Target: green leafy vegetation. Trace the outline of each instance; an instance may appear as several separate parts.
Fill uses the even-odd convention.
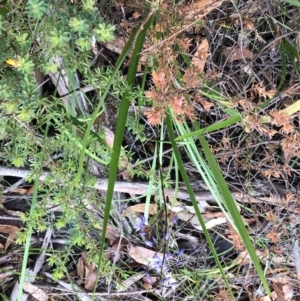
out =
[[[300,290],[295,284],[300,270],[297,264],[299,211],[298,200],[300,142],[299,127],[299,6],[297,1],[264,1],[264,9],[249,7],[248,1],[128,1],[58,0],[42,1],[38,0],[16,1],[0,1],[0,171],[2,198],[0,231],[5,239],[0,241],[0,250],[15,266],[8,267],[1,261],[1,269],[11,272],[0,281],[3,299],[20,300],[28,293],[38,300],[36,293],[55,294],[57,282],[78,299],[101,300],[100,293],[109,298],[127,299],[145,293],[150,300],[269,300],[271,294],[283,300],[291,300]],[[36,279],[42,279],[54,285],[46,292]]]

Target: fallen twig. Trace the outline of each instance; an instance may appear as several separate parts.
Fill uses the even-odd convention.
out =
[[[115,181],[114,191],[117,192],[127,193],[131,195],[144,195],[148,193],[148,188],[149,184],[144,182],[124,181]],[[8,167],[0,165],[0,176],[10,176],[22,178],[25,178],[31,175],[33,173],[29,169],[21,168]],[[239,191],[232,191],[232,195],[234,199],[240,202],[245,203],[254,203],[269,202],[274,203],[274,197],[262,197],[258,198],[249,196]],[[179,199],[188,200],[190,199],[188,192],[180,188],[177,192],[173,189],[165,189],[164,191],[167,196],[171,198],[175,197]],[[197,201],[199,202],[215,201],[215,199],[211,193],[211,192],[207,190],[193,192]],[[101,179],[98,178],[93,188],[98,190],[105,191],[107,190],[108,183],[108,179],[105,178]],[[43,181],[52,173],[48,171],[42,171],[39,177],[40,180]],[[159,188],[156,186],[154,184],[149,192],[153,195],[157,194]],[[61,180],[61,181],[63,185],[63,180]]]
[[[124,193],[142,195],[148,193],[148,183],[128,181],[116,181],[114,189],[117,192],[122,192]],[[29,169],[8,167],[0,165],[0,176],[12,176],[14,177],[25,178],[31,175],[33,173]],[[165,189],[165,194],[171,197],[175,197],[186,200],[190,198],[188,193],[184,190],[180,190],[176,193],[174,189]],[[215,199],[209,191],[200,191],[195,193],[196,200],[200,202],[203,201],[212,201]],[[99,190],[106,191],[108,184],[108,179],[97,179],[96,183],[93,188]],[[51,172],[47,171],[42,171],[39,178],[43,182],[47,177],[51,175]],[[150,192],[153,195],[157,193],[158,187],[153,185],[153,186]]]

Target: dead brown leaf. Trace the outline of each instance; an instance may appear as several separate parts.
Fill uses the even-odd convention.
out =
[[[208,40],[206,39],[204,39],[200,44],[197,49],[191,61],[191,63],[195,68],[197,72],[202,73],[203,73],[207,57],[209,57],[209,47]]]
[[[11,192],[21,194],[25,194],[27,191],[28,190],[23,188],[17,187],[13,189],[9,192]]]
[[[97,268],[93,265],[89,265],[85,267],[89,270],[88,271],[86,277],[85,285],[85,289],[89,290],[93,290],[95,286],[97,278]]]
[[[154,251],[147,249],[143,247],[135,246],[137,247],[131,246],[130,246],[129,250],[128,255],[137,262],[143,265],[144,265],[148,266],[151,262],[155,254],[157,254],[158,257],[163,257],[163,255],[162,253],[158,253]]]
[[[272,296],[276,298],[277,296],[278,301],[285,301],[284,295],[282,291],[282,285],[277,283],[273,283],[274,292],[272,292]]]
[[[82,257],[83,258],[81,258],[84,265],[84,278],[86,279],[85,284],[85,289],[89,290],[93,290],[95,286],[97,278],[97,269],[95,264],[93,263],[88,263],[87,261],[87,257],[85,253],[81,253]]]
[[[247,59],[251,59],[253,58],[253,54],[252,51],[251,51],[246,48],[236,47],[225,47],[222,52],[226,59],[226,62],[230,63],[238,60]]]
[[[111,246],[112,245],[113,245],[118,238],[120,237],[119,233],[114,226],[113,226],[109,224],[107,227],[106,233],[105,236],[109,241]],[[96,228],[100,230],[102,230],[102,227],[98,225],[95,225],[95,229]]]
[[[145,208],[146,204],[138,204],[136,205],[130,206],[125,210],[122,212],[121,216],[123,217],[127,216],[131,214],[138,213],[143,213],[145,212]],[[150,215],[153,215],[157,213],[157,208],[156,204],[150,204],[149,207],[148,211]]]
[[[77,274],[80,279],[84,279],[85,277],[85,267],[83,258],[81,257],[80,259],[79,257],[76,267]]]
[[[20,229],[14,226],[6,225],[0,225],[0,233],[7,233],[10,235],[7,238],[5,245],[4,251],[8,250],[7,249],[10,245],[15,239],[17,235],[17,234],[20,230]],[[3,250],[3,246],[2,245],[0,248],[2,247],[2,251]]]
[[[275,277],[272,277],[271,282],[272,280],[272,285],[274,289],[273,293],[272,291],[272,296],[275,300],[282,301],[291,301],[294,295],[294,291],[293,289],[285,279],[283,277],[282,281],[279,279],[275,279]]]
[[[33,283],[28,282],[24,282],[23,287],[24,291],[25,291],[30,294],[37,300],[40,301],[44,301],[48,300],[48,297],[45,291],[41,289],[37,286],[32,284]]]
[[[214,105],[213,103],[208,101],[204,99],[203,99],[201,100],[200,101],[200,102],[203,107],[205,111],[210,112],[210,110]]]
[[[201,231],[203,230],[197,217],[194,210],[193,206],[183,206],[179,207],[173,207],[171,211],[176,212],[177,217],[181,220],[183,220],[192,224],[194,228]],[[205,221],[205,225],[207,229],[210,229],[217,225],[219,225],[227,222],[227,220],[224,214],[220,213],[220,216],[218,213],[212,217],[213,214],[211,214],[211,218],[206,218],[206,216],[203,216]],[[199,206],[200,212],[201,210]]]
[[[251,259],[249,254],[246,250],[241,252],[240,253],[237,258],[236,261],[238,265],[246,265],[250,263]],[[263,260],[266,256],[267,255],[266,252],[261,252],[263,251],[256,250],[256,254],[261,261],[263,261]]]
[[[202,17],[206,16],[208,14],[213,10],[218,7],[222,4],[223,0],[197,0],[195,1],[189,3],[191,4],[187,5],[186,6],[186,2],[180,6],[179,5],[178,11],[179,15],[183,18],[190,23],[192,21],[197,20]]]
[[[119,234],[113,226],[109,225],[108,224],[106,231],[105,237],[109,240],[111,245],[112,245],[116,242],[119,237]]]
[[[197,102],[201,104],[206,111],[209,112],[212,106],[213,108],[214,104],[208,101],[203,97],[199,94],[195,94],[197,95],[194,95],[193,99]]]
[[[26,193],[24,194],[29,195],[33,194],[34,188],[34,186],[31,186],[26,192]],[[44,183],[40,181],[40,184]]]

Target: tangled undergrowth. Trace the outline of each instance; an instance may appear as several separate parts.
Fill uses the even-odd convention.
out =
[[[36,300],[98,300],[298,300],[300,275],[299,220],[299,159],[300,154],[299,111],[299,1],[236,1],[212,0],[178,1],[103,1],[83,0],[79,1],[41,0],[17,1],[6,0],[0,3],[1,64],[0,83],[0,164],[2,190],[0,218],[1,270],[0,284],[2,300],[19,300],[30,297]]]

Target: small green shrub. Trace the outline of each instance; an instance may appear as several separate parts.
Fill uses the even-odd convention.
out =
[[[54,61],[58,56],[62,61],[64,70],[68,75],[78,71],[84,80],[98,89],[107,81],[111,74],[109,70],[91,69],[91,43],[95,38],[102,42],[114,40],[114,26],[108,24],[100,15],[94,0],[80,1],[76,4],[69,1],[52,0],[48,1],[31,0],[27,1],[7,1],[6,6],[6,14],[0,16],[0,119],[0,163],[9,166],[31,168],[32,176],[26,180],[31,182],[42,169],[50,170],[52,175],[39,185],[39,199],[34,214],[23,213],[22,218],[26,227],[20,232],[17,242],[24,245],[29,227],[34,230],[45,231],[50,225],[55,230],[71,225],[69,246],[64,252],[64,257],[57,261],[57,254],[49,256],[49,264],[56,264],[55,279],[63,276],[65,265],[74,245],[84,246],[89,258],[95,256],[98,246],[90,240],[88,234],[91,229],[84,224],[83,219],[96,221],[95,214],[86,208],[86,202],[93,204],[100,210],[102,206],[97,195],[87,188],[92,185],[94,180],[88,169],[88,157],[85,164],[86,168],[80,182],[80,186],[75,189],[73,184],[78,166],[84,129],[74,126],[74,121],[71,117],[76,115],[63,106],[62,100],[53,96],[44,96],[38,87],[44,82],[37,75],[58,72],[60,67]],[[110,158],[110,150],[96,139],[91,139],[86,147],[96,156]],[[62,213],[59,217],[53,217],[49,220],[49,203],[60,205]],[[63,160],[54,160],[52,155],[61,151],[63,155]]]

